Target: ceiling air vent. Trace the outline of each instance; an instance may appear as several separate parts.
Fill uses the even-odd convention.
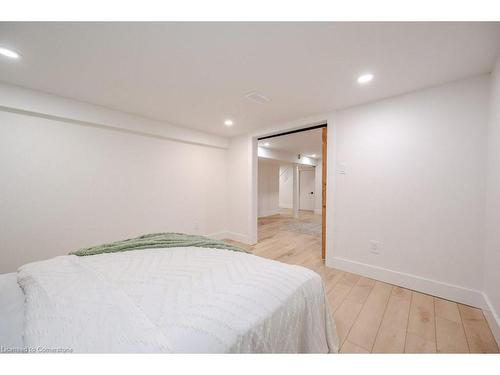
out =
[[[256,102],[263,104],[270,102],[270,99],[262,94],[256,91],[252,91],[245,94],[245,97]]]

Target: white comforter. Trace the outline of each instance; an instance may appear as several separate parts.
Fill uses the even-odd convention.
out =
[[[200,248],[171,248],[165,249],[143,250],[83,257],[63,256],[23,266],[18,273],[18,282],[26,296],[24,336],[24,345],[28,347],[71,349],[76,352],[291,352],[337,352],[338,344],[334,325],[329,313],[321,278],[315,273],[305,268],[288,265],[248,254],[224,250]]]

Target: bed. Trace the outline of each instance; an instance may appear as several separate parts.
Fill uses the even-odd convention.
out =
[[[62,350],[89,353],[329,353],[338,351],[338,341],[334,323],[330,315],[322,281],[319,275],[308,269],[262,258],[251,254],[224,249],[197,247],[171,247],[139,250],[83,256],[67,255],[25,265],[15,274],[0,275],[0,346],[5,347],[40,348],[44,350]]]

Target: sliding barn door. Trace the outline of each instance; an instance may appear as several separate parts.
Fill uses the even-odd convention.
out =
[[[322,239],[321,243],[322,249],[322,259],[324,260],[326,257],[326,197],[327,175],[327,129],[325,126],[322,130]]]

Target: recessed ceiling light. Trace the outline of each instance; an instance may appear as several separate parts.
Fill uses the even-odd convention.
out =
[[[228,119],[224,121],[224,124],[229,127],[233,125],[233,121],[229,119]]]
[[[359,84],[364,84],[368,83],[373,80],[374,76],[373,74],[369,73],[368,74],[364,74],[360,76],[359,76],[357,80]]]
[[[2,47],[0,47],[0,55],[13,59],[17,59],[21,56],[18,53],[12,50]]]
[[[265,147],[269,147],[270,145],[270,143],[269,142],[265,142],[264,145]]]

